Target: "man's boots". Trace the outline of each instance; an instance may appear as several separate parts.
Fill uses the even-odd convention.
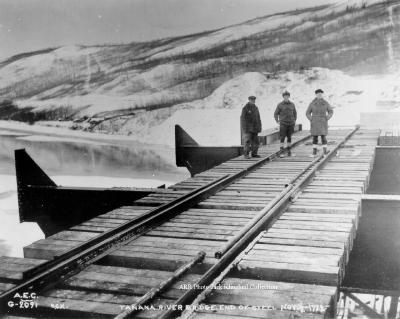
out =
[[[318,152],[317,147],[313,147],[313,151],[311,156],[310,154],[310,157],[315,157],[317,154],[317,150]]]
[[[329,153],[329,149],[328,151],[327,146],[323,146],[323,150],[325,156],[326,155]]]
[[[292,156],[293,155],[291,151],[291,144],[289,141],[287,145],[288,149],[288,156]]]

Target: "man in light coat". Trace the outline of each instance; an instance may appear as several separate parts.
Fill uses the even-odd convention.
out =
[[[318,136],[321,136],[321,140],[323,147],[324,154],[328,153],[327,145],[327,141],[326,137],[328,133],[328,120],[333,116],[333,110],[329,103],[323,98],[323,90],[317,89],[315,92],[316,96],[314,100],[310,104],[306,112],[306,117],[310,120],[311,124],[311,128],[310,132],[313,138],[313,156],[317,155],[318,140]]]
[[[248,159],[251,150],[252,157],[261,157],[257,154],[259,145],[258,133],[261,132],[261,121],[259,112],[258,108],[255,104],[256,96],[250,96],[248,99],[248,103],[243,107],[241,115],[241,127],[244,137],[244,157]]]

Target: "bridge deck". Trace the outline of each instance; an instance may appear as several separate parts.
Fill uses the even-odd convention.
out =
[[[223,289],[213,291],[203,304],[233,306],[230,308],[193,311],[191,317],[210,318],[287,318],[301,303],[304,307],[298,314],[303,318],[326,318],[335,308],[338,284],[343,277],[361,213],[360,199],[367,186],[374,158],[374,149],[379,135],[378,131],[359,130],[339,151],[309,184],[296,197],[294,202],[264,231],[242,259],[237,270],[227,276],[222,283],[228,286],[253,286],[243,289]],[[177,282],[154,302],[154,306],[170,304],[186,291],[181,285],[195,283],[205,271],[218,261],[214,256],[215,252],[224,248],[229,240],[262,209],[279,196],[283,188],[314,160],[308,156],[312,147],[308,139],[294,148],[295,157],[275,158],[207,199],[111,253],[101,260],[40,295],[39,310],[52,314],[51,304],[67,304],[69,315],[103,317],[108,318],[119,313],[124,305],[130,305],[142,295],[168,277],[180,266],[193,259],[199,251],[205,251],[207,255],[204,261]],[[226,174],[233,174],[251,165],[256,159],[246,160],[240,156],[172,186],[164,194],[153,194],[81,224],[32,244],[24,248],[24,258],[0,257],[0,293],[21,281],[23,271],[63,253],[89,239]],[[332,147],[345,137],[351,130],[330,131],[329,140]],[[275,143],[261,148],[259,154],[264,158],[279,150],[279,144]],[[137,318],[157,317],[162,310],[138,312]],[[294,142],[303,138],[308,134],[301,132],[294,134]],[[252,310],[239,308],[243,305],[254,306]]]
[[[265,231],[238,265],[240,270],[226,277],[222,284],[227,285],[250,283],[255,287],[262,286],[277,288],[264,290],[257,289],[236,291],[232,290],[215,290],[204,303],[209,305],[216,304],[232,305],[236,307],[228,313],[224,310],[213,312],[203,310],[195,312],[190,318],[235,318],[239,315],[250,316],[254,318],[286,318],[280,310],[290,307],[305,311],[308,315],[300,315],[301,318],[316,318],[321,309],[330,304],[334,308],[338,286],[343,276],[356,233],[361,211],[361,194],[366,190],[374,158],[374,152],[378,136],[377,132],[360,131],[353,136],[338,153],[319,173],[308,186],[304,188],[295,200],[272,226]],[[248,305],[256,307],[248,312],[238,309],[239,305]],[[267,304],[275,307],[277,312],[257,308]]]

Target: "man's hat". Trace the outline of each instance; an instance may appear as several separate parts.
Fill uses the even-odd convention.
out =
[[[254,96],[249,96],[248,99],[251,100],[256,100],[256,97]]]
[[[322,93],[323,93],[325,92],[321,89],[317,89],[315,92],[315,94]]]
[[[284,91],[282,94],[283,98],[285,96],[290,96],[290,93],[288,91]]]

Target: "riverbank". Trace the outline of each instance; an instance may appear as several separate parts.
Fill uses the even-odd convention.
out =
[[[138,147],[147,147],[151,146],[156,149],[160,148],[161,149],[170,148],[161,143],[154,143],[150,144],[145,142],[141,142],[128,136],[122,135],[113,135],[94,132],[88,132],[77,130],[72,130],[66,127],[58,126],[60,127],[44,125],[28,124],[23,122],[0,120],[0,130],[8,130],[21,133],[45,135],[55,137],[55,136],[60,137],[76,138],[85,140],[101,142],[112,144],[137,146]]]
[[[161,143],[148,143],[145,141],[141,142],[128,136],[120,135],[114,135],[81,131],[77,131],[64,127],[59,127],[40,125],[31,125],[21,122],[0,120],[0,135],[12,133],[12,135],[17,135],[24,139],[28,139],[32,141],[42,142],[46,141],[51,142],[75,142],[93,144],[100,144],[112,146],[121,146],[131,148],[137,151],[150,151],[158,157],[169,166],[174,167],[183,174],[187,170],[182,168],[177,168],[175,162],[175,148]],[[29,138],[23,135],[30,135]]]

